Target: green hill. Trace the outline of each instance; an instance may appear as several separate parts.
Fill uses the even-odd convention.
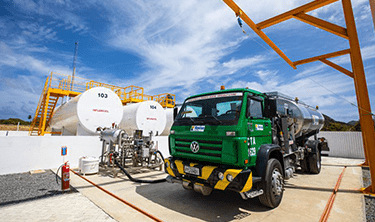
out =
[[[31,123],[32,122],[25,121],[21,119],[17,118],[10,118],[6,120],[4,119],[0,119],[0,124],[11,125],[17,125],[19,121],[20,125],[30,125]]]

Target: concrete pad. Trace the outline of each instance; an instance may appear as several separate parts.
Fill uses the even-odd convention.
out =
[[[23,222],[50,221],[48,222],[57,221],[79,221],[102,222],[114,222],[114,220],[80,193],[70,193],[47,198],[43,198],[31,201],[28,201],[16,204],[0,207],[0,221],[5,222]]]
[[[321,173],[316,175],[297,173],[294,178],[288,180],[281,205],[277,208],[271,210],[261,205],[257,198],[248,200],[243,200],[238,193],[227,191],[215,191],[209,196],[203,196],[197,193],[183,189],[181,185],[165,183],[153,184],[135,183],[130,181],[125,177],[114,178],[97,175],[87,176],[87,178],[113,193],[151,214],[164,221],[229,221],[233,220],[250,221],[318,221],[322,214],[339,176],[343,169],[345,164],[355,165],[356,160],[349,160],[340,158],[331,160],[327,157],[323,157],[323,165]],[[363,195],[350,191],[343,191],[361,188],[361,172],[360,167],[347,167],[342,183],[343,192],[339,191],[330,216],[329,221],[364,221]],[[131,220],[146,221],[150,219],[103,192],[73,174],[71,180],[72,185],[115,219],[119,221],[127,221]],[[148,179],[165,178],[166,174],[159,171],[133,175],[133,177]]]
[[[130,207],[102,191],[97,188],[74,174],[71,174],[71,185],[75,187],[78,191],[88,198],[108,214],[112,216],[115,220],[120,221],[152,221],[147,217],[137,212]],[[129,190],[135,189],[130,184],[126,183],[122,180],[118,179],[114,179],[109,177],[102,177],[97,175],[85,176],[90,180],[101,186],[109,191],[117,194],[118,190],[113,188],[116,187],[120,190],[126,188],[130,188]]]
[[[335,221],[349,221],[347,222],[353,221],[365,221],[365,217],[363,220],[360,220],[360,218],[365,215],[364,208],[365,207],[364,202],[363,194],[358,191],[359,188],[362,187],[362,171],[361,167],[355,166],[350,166],[345,169],[341,183],[331,212],[330,217],[335,219]]]

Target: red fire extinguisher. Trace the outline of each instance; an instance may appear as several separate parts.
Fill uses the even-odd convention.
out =
[[[70,186],[69,184],[70,182],[70,167],[68,163],[69,162],[65,162],[65,163],[62,167],[61,173],[62,177],[61,175],[62,185],[62,191],[66,191],[69,190]]]

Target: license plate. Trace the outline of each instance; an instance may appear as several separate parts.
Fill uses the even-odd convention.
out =
[[[200,171],[199,168],[195,167],[188,166],[184,166],[184,172],[190,174],[198,176],[200,175]]]

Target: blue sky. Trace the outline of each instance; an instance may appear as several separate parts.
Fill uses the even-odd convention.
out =
[[[167,92],[176,94],[177,100],[181,103],[189,95],[216,90],[223,84],[227,88],[248,87],[262,92],[278,91],[299,99],[313,106],[318,105],[322,112],[337,120],[346,121],[358,120],[358,109],[349,103],[356,103],[354,84],[351,78],[319,62],[303,65],[294,70],[275,53],[245,25],[248,36],[243,34],[232,11],[224,2],[216,0],[200,1],[196,0],[180,1],[165,0],[153,1],[131,0],[121,1],[19,0],[0,0],[0,119],[16,117],[26,120],[28,115],[34,114],[46,77],[51,71],[68,74],[72,74],[72,67],[75,41],[79,42],[76,76],[119,86],[137,85],[145,88],[145,93],[152,95]],[[348,41],[296,20],[290,20],[264,30],[267,35],[294,61],[348,48]],[[352,0],[361,47],[371,102],[373,111],[375,102],[375,35],[368,0]],[[311,0],[265,0],[261,1],[249,0],[237,0],[238,5],[257,23],[273,16],[309,2]],[[345,27],[340,1],[309,13],[309,14]],[[347,55],[330,60],[350,70],[350,61]]]

